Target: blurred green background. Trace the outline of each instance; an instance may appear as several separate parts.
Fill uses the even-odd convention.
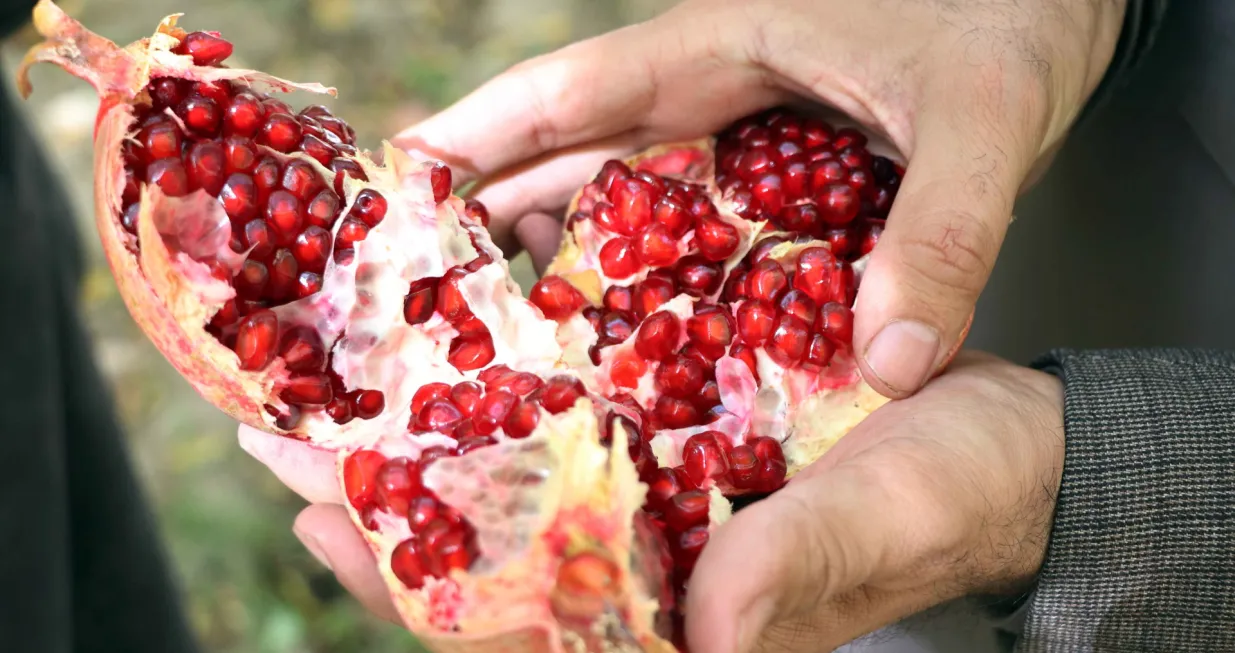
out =
[[[72,192],[91,265],[82,300],[103,369],[107,372],[131,441],[132,454],[161,523],[186,595],[191,617],[206,650],[221,653],[379,653],[420,650],[408,634],[367,614],[301,546],[289,527],[303,503],[236,445],[235,424],[200,398],[161,357],[130,320],[103,259],[91,221],[91,133],[97,102],[89,86],[49,66],[34,72],[36,91],[25,108]],[[317,81],[339,89],[339,99],[325,102],[355,127],[363,145],[374,149],[381,139],[445,106],[494,74],[523,59],[665,10],[671,0],[65,0],[58,4],[94,30],[122,44],[150,34],[162,16],[185,11],[184,28],[218,30],[237,45],[231,65],[260,69],[296,81]],[[3,64],[10,72],[35,37],[29,29],[3,43]],[[517,261],[526,279],[527,261]]]

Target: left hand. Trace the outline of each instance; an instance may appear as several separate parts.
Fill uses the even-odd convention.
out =
[[[916,396],[883,405],[778,493],[738,513],[714,533],[692,576],[686,606],[688,639],[693,650],[721,653],[823,653],[922,610],[971,594],[1011,595],[1030,587],[1045,556],[1064,459],[1063,388],[1058,378],[983,354],[963,351],[946,373],[928,383]]]
[[[963,352],[944,374],[928,383],[918,395],[882,406],[779,492],[737,513],[714,533],[693,574],[687,605],[687,631],[692,650],[725,653],[768,651],[799,653],[825,652],[914,613],[971,593],[1015,593],[1032,583],[1044,556],[1061,476],[1064,452],[1062,384],[1054,377],[983,354]],[[294,529],[302,541],[365,606],[383,618],[400,623],[368,547],[349,520],[335,479],[334,454],[241,426],[240,444],[311,504],[297,518]]]

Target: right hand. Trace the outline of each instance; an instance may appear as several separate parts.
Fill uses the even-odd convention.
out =
[[[960,3],[919,0],[686,0],[656,19],[593,38],[518,65],[439,114],[399,134],[395,144],[449,161],[459,180],[481,179],[477,197],[490,208],[494,240],[509,253],[525,246],[541,270],[558,247],[562,208],[607,158],[626,155],[653,143],[704,136],[743,116],[802,96],[835,107],[887,137],[909,161],[908,172],[859,292],[854,341],[866,381],[889,398],[911,395],[936,371],[955,346],[991,271],[1005,234],[1015,198],[1040,159],[1058,145],[1107,68],[1120,31],[1123,0],[970,0]]]

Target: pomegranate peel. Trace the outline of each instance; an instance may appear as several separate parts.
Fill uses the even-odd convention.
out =
[[[122,48],[85,30],[48,0],[40,0],[35,24],[47,40],[29,53],[18,78],[28,93],[27,67],[43,60],[92,82],[102,97],[96,129],[95,223],[126,305],[153,342],[204,397],[244,424],[304,441],[334,455],[349,514],[375,554],[395,604],[407,625],[433,649],[445,651],[668,651],[683,647],[680,608],[696,561],[712,532],[730,517],[732,497],[773,493],[886,400],[863,382],[852,349],[852,302],[904,170],[893,159],[872,154],[862,133],[782,110],[750,116],[711,138],[656,146],[628,160],[607,162],[573,200],[561,251],[526,300],[485,228],[486,210],[449,192],[450,169],[385,145],[379,158],[356,147],[354,130],[321,105],[295,110],[265,91],[334,91],[222,66],[233,46],[214,32],[186,32],[169,16],[153,36]]]

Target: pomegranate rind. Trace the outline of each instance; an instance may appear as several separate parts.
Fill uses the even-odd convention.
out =
[[[509,440],[456,457],[439,459],[425,472],[424,481],[443,501],[460,511],[476,529],[481,556],[468,572],[454,572],[449,579],[428,579],[423,589],[394,591],[395,605],[407,626],[435,651],[563,651],[589,650],[674,651],[656,632],[658,579],[646,579],[634,572],[634,518],[642,506],[646,489],[624,449],[625,434],[618,434],[609,448],[602,445],[594,405],[586,398],[556,417],[546,413],[527,439]],[[583,554],[613,561],[618,575],[616,586],[593,613],[576,610],[567,618],[555,611],[552,599],[560,565]],[[382,516],[375,531],[361,530],[379,562],[379,569],[393,589],[401,586],[390,565],[392,547],[411,534],[404,520]],[[408,438],[392,438],[379,444],[390,455],[407,455]],[[340,470],[348,452],[339,455]],[[361,516],[349,505],[354,520]]]

